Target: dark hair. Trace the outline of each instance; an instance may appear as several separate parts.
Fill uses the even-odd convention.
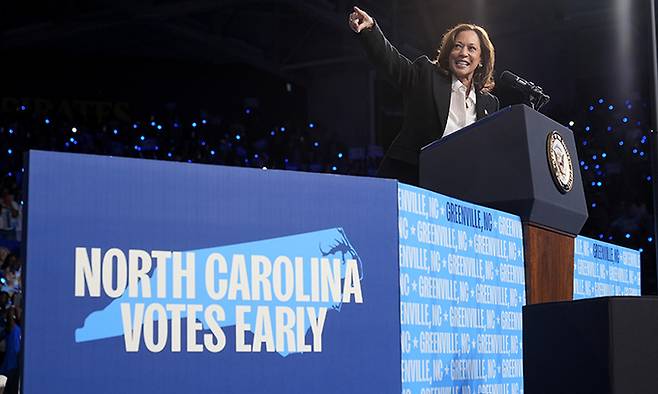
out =
[[[477,67],[474,73],[473,80],[476,91],[489,92],[494,88],[495,84],[493,77],[495,58],[495,52],[494,47],[485,29],[475,24],[471,24],[461,23],[451,28],[443,35],[437,55],[436,62],[440,70],[446,75],[450,75],[449,60],[449,54],[455,44],[456,36],[463,31],[473,31],[478,35],[481,45],[481,54],[482,67]]]

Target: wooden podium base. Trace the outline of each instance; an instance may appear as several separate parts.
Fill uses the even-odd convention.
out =
[[[548,302],[573,300],[574,250],[574,236],[528,223],[523,223],[526,290],[526,304],[534,304]]]

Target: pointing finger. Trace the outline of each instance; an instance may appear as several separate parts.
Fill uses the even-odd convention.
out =
[[[358,13],[359,14],[361,15],[359,16],[363,16],[368,15],[365,12],[356,6],[354,6],[354,11]]]

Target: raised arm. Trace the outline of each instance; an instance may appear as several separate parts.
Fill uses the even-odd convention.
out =
[[[384,74],[387,78],[401,89],[405,89],[414,84],[417,77],[417,70],[412,62],[398,51],[385,37],[375,20],[364,11],[354,5],[354,10],[349,16],[349,26],[354,32],[358,34],[372,63],[373,63],[379,72]]]

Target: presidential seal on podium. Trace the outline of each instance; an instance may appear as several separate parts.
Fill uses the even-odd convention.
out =
[[[572,189],[574,177],[574,173],[570,153],[563,139],[557,131],[552,131],[547,138],[547,157],[550,171],[553,179],[559,191],[564,194],[568,192]]]

